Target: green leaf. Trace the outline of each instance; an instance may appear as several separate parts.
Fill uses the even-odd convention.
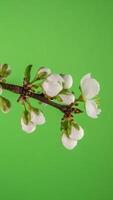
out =
[[[69,89],[63,89],[61,92],[61,94],[68,94],[70,92]]]
[[[39,109],[34,107],[30,108],[32,109],[32,111],[38,114],[39,114]]]
[[[80,130],[80,126],[76,123],[73,121],[72,124],[77,130]]]
[[[61,100],[60,96],[56,96],[55,99],[60,102],[62,102],[62,98]]]
[[[31,114],[26,108],[23,113],[23,117],[22,115],[23,119],[23,120],[26,125],[30,122],[31,118]]]
[[[28,65],[25,70],[24,77],[24,81],[28,83],[30,82],[31,74],[32,65]]]
[[[71,132],[71,121],[67,119],[63,119],[65,120],[62,120],[61,125],[61,129],[64,133],[65,131],[65,133],[69,138],[69,136]]]

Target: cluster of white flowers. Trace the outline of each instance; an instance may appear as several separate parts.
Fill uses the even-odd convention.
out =
[[[61,140],[64,147],[70,150],[71,150],[76,147],[76,146],[78,142],[78,141],[82,139],[84,135],[84,131],[82,127],[78,126],[79,127],[75,127],[72,125],[70,129],[69,135],[66,134],[64,130],[62,133],[62,135]]]
[[[48,76],[44,81],[42,85],[43,89],[47,96],[52,97],[54,97],[58,95],[63,103],[67,105],[69,105],[75,101],[75,95],[69,91],[65,91],[67,92],[63,94],[63,89],[69,89],[71,88],[73,84],[73,80],[71,75],[66,75],[52,74],[50,70]],[[96,79],[92,78],[90,73],[89,73],[82,77],[82,78],[80,82],[81,96],[82,101],[86,104],[85,105],[86,112],[88,116],[93,118],[97,118],[101,111],[101,110],[98,106],[96,99],[96,96],[99,94],[100,88],[99,82]],[[76,128],[72,126],[68,137],[63,131],[62,136],[61,140],[64,147],[68,149],[72,149],[77,145],[77,141],[81,139],[84,135],[84,130],[79,125],[79,130]]]
[[[65,74],[58,74],[54,73],[49,69],[45,67],[41,67],[37,72],[33,80],[30,82],[31,65],[27,67],[25,72],[24,83],[30,86],[31,91],[35,91],[31,87],[36,88],[40,87],[41,89],[41,93],[47,98],[51,101],[58,101],[62,104],[67,108],[72,108],[73,105],[76,110],[76,105],[77,105],[81,102],[83,102],[85,107],[86,113],[89,117],[93,118],[97,118],[101,111],[97,102],[97,95],[98,95],[100,91],[100,87],[99,83],[96,79],[92,78],[91,74],[89,73],[82,77],[81,81],[80,82],[80,93],[81,91],[79,98],[76,98],[74,93],[71,89],[73,85],[73,79],[71,75],[69,74],[63,75]],[[75,113],[65,113],[61,123],[61,128],[62,132],[61,141],[64,147],[70,150],[76,147],[78,141],[82,139],[84,135],[84,129],[74,121],[73,114]],[[30,103],[27,100],[28,97],[24,99],[22,99],[22,104],[24,105],[24,109],[25,109],[21,118],[21,126],[23,130],[27,133],[31,133],[35,131],[37,125],[41,125],[45,123],[46,121],[43,112],[36,108],[32,107]],[[5,64],[6,65],[0,65],[0,82],[1,82],[10,74],[10,70],[9,66]],[[8,112],[10,108],[10,102],[5,98],[1,96],[0,97],[0,107],[3,112]],[[3,91],[2,86],[0,83],[0,95],[1,95]],[[26,104],[28,104],[28,108],[27,109]]]
[[[81,92],[82,90],[82,96],[83,100],[85,103],[86,112],[88,116],[93,118],[97,118],[101,111],[102,110],[98,108],[98,105],[96,101],[96,97],[99,93],[100,91],[100,87],[99,83],[96,79],[92,78],[90,73],[89,73],[84,76],[83,77],[80,82]]]
[[[73,83],[73,80],[71,75],[62,75],[51,73],[51,71],[50,70],[46,68],[45,71],[46,73],[47,71],[48,75],[44,81],[43,80],[42,87],[43,89],[45,94],[49,97],[52,98],[57,97],[60,101],[66,105],[70,105],[70,104],[74,103],[75,99],[75,95],[71,92],[68,90],[72,87]],[[43,71],[44,73],[44,69],[43,67]]]
[[[23,131],[25,131],[27,133],[31,133],[35,131],[36,130],[36,126],[39,125],[43,125],[45,122],[45,118],[43,113],[35,108],[32,107],[29,111],[25,110],[21,119],[21,124]]]

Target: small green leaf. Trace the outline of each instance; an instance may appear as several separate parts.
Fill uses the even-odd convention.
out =
[[[28,83],[30,82],[31,74],[32,65],[28,65],[25,70],[24,77],[24,81]]]
[[[60,94],[68,94],[69,93],[69,89],[63,89]]]
[[[72,124],[77,130],[80,130],[80,126],[76,123],[73,121]]]
[[[31,118],[31,114],[26,108],[23,113],[23,117],[22,115],[23,119],[23,120],[26,125],[30,122]]]
[[[62,98],[61,100],[60,96],[56,96],[55,99],[60,102],[62,102]]]
[[[34,107],[30,108],[32,109],[32,111],[38,114],[39,114],[39,109]]]
[[[69,138],[69,136],[71,132],[71,121],[67,119],[64,119],[61,123],[61,129],[64,133],[65,131],[65,133]]]

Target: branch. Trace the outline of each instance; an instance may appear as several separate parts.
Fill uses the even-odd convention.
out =
[[[45,97],[43,93],[41,94],[36,93],[32,92],[31,91],[27,89],[23,86],[16,85],[2,82],[0,82],[1,85],[3,89],[10,91],[14,93],[19,94],[23,96],[27,96],[37,100],[41,102],[45,103],[51,106],[56,108],[62,112],[67,115],[68,114],[73,113],[71,112],[77,113],[81,113],[82,111],[80,109],[76,108],[72,108],[73,105],[69,105],[69,106],[59,104],[55,102],[54,102],[46,97]]]

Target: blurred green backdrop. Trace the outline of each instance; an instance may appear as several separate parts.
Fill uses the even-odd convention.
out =
[[[18,96],[8,92],[4,92],[4,96],[8,96],[12,103],[12,111],[6,115],[0,113],[0,200],[7,200],[71,200],[75,199],[80,200],[113,200],[113,142],[113,130],[112,123],[113,109],[112,103],[113,93],[112,94],[113,76],[113,0],[107,0],[31,0],[0,0],[0,62],[11,64],[13,73],[8,80],[10,83],[22,84],[23,73],[26,65],[30,64],[34,64],[34,73],[37,68],[43,65],[51,68],[54,72],[61,73],[60,72],[73,74],[74,80],[73,90],[77,91],[78,96],[78,87],[80,78],[86,73],[91,72],[95,78],[99,79],[101,86],[101,103],[102,113],[97,120],[90,119],[85,114],[77,116],[77,120],[85,130],[85,137],[73,151],[68,151],[61,145],[60,138],[60,121],[62,114],[53,108],[48,107],[44,107],[47,122],[44,126],[40,126],[34,134],[28,135],[22,132],[20,125],[20,120],[22,109],[16,102]],[[37,102],[32,101],[33,104],[38,106]]]

